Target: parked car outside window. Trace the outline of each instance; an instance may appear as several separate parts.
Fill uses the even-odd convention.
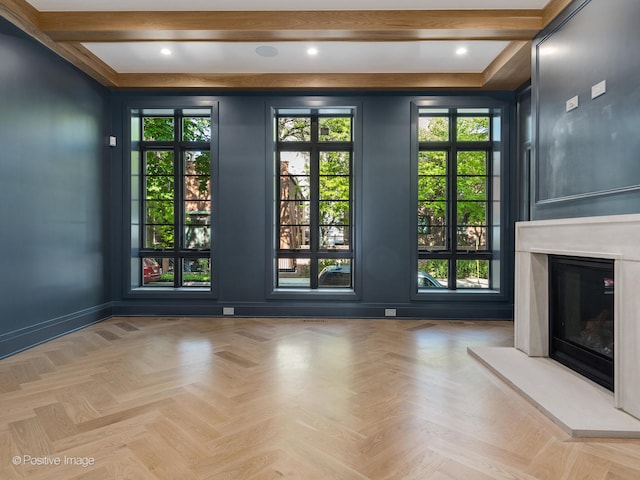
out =
[[[151,258],[143,258],[143,280],[144,284],[155,282],[161,280],[161,268],[157,261]]]
[[[330,265],[324,268],[319,275],[318,280],[319,287],[351,287],[351,265],[336,265]],[[446,288],[433,277],[427,273],[420,270],[418,273],[418,288]]]

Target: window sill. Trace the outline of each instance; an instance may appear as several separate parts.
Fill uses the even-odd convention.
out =
[[[272,290],[268,296],[269,298],[286,299],[303,299],[316,300],[320,299],[327,300],[353,300],[358,299],[358,294],[351,288],[314,289],[306,288],[277,288]]]
[[[136,287],[130,289],[129,294],[131,296],[137,296],[144,297],[157,295],[165,297],[184,296],[205,296],[209,298],[213,293],[210,287],[182,287],[178,288],[168,287]]]
[[[498,299],[495,297],[503,297],[505,293],[498,290],[492,289],[459,289],[455,290],[441,289],[421,289],[412,295],[412,300],[419,301],[451,301],[454,296],[458,302],[467,300],[472,301],[494,301]]]
[[[483,294],[493,294],[500,293],[499,290],[483,288],[461,288],[454,290],[443,288],[433,288],[431,289],[425,288],[418,290],[417,294],[429,294],[427,295],[436,294],[450,294],[454,293]]]

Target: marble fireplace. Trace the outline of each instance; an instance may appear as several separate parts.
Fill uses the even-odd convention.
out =
[[[514,324],[515,331],[514,348],[498,348],[470,349],[470,353],[510,384],[573,436],[601,436],[640,437],[640,338],[640,215],[635,214],[521,222],[516,224],[516,254]],[[614,303],[614,392],[610,392],[549,358],[549,286],[548,259],[550,255],[590,258],[612,259],[614,263],[615,286]],[[577,403],[568,408],[558,404],[566,402],[573,397]]]

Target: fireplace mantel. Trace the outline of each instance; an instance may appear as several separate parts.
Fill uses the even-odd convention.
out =
[[[614,392],[610,400],[611,410],[621,415],[620,409],[636,418],[631,420],[638,423],[638,433],[640,437],[640,370],[640,215],[636,214],[522,222],[516,224],[515,303],[514,310],[515,334],[515,349],[525,353],[531,362],[522,364],[524,369],[535,366],[534,356],[557,364],[548,358],[549,338],[548,255],[556,255],[613,259],[615,280],[614,319],[615,350],[614,359]],[[498,367],[485,359],[486,364],[504,378]],[[552,388],[553,382],[548,385],[540,385],[541,390]],[[471,352],[482,360],[482,352]],[[497,358],[494,351],[486,357]],[[592,383],[585,378],[584,383]]]

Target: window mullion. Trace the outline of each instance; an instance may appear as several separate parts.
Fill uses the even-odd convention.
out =
[[[455,290],[457,286],[456,264],[458,239],[457,238],[457,225],[458,221],[457,214],[457,200],[458,196],[457,179],[457,156],[458,152],[457,143],[457,116],[453,113],[450,117],[450,132],[452,144],[450,151],[448,166],[448,180],[450,184],[449,205],[450,220],[448,228],[449,232],[449,242],[450,259],[448,267],[448,285],[449,289]]]
[[[184,203],[185,195],[184,175],[185,167],[185,149],[180,146],[181,142],[184,137],[183,132],[183,119],[182,110],[179,109],[175,111],[174,147],[175,165],[175,202],[174,209],[175,213],[174,230],[174,236],[176,240],[174,243],[175,252],[174,261],[174,287],[181,287],[183,284],[183,277],[182,254],[186,249],[184,242],[184,211],[185,207]]]
[[[486,156],[486,193],[486,249],[491,252],[492,248],[492,230],[491,226],[493,225],[493,201],[494,197],[493,193],[493,156],[491,150],[486,150],[485,154]]]
[[[282,168],[282,154],[279,149],[276,154],[277,161],[276,162],[276,187],[275,191],[276,199],[276,212],[279,212],[282,207],[283,200],[282,195],[282,174],[281,176]],[[275,217],[276,223],[276,228],[274,233],[275,237],[275,249],[278,254],[281,250],[281,244],[280,240],[282,228],[282,219],[280,215],[276,213]]]
[[[354,216],[355,214],[353,206],[355,205],[354,199],[354,195],[353,156],[353,149],[351,149],[349,153],[349,220],[349,224],[347,229],[349,241],[349,252],[353,251],[354,239]]]
[[[146,165],[146,149],[142,148],[140,151],[138,189],[139,187],[139,223],[142,228],[140,230],[140,247],[144,248],[148,245],[147,241],[148,231],[146,212],[147,205],[146,192],[147,170]],[[143,275],[142,269],[140,275],[141,279]]]
[[[456,167],[457,149],[454,145],[450,151],[448,166],[448,180],[450,185],[449,196],[449,205],[448,240],[449,244],[447,249],[449,253],[448,278],[449,289],[455,290],[457,285],[456,278],[456,272],[457,242],[458,244],[457,235],[457,171]]]
[[[182,284],[182,270],[181,266],[180,253],[184,248],[182,230],[183,192],[184,190],[182,172],[183,158],[183,151],[176,145],[174,149],[174,238],[174,287],[180,287]]]
[[[318,288],[318,254],[320,242],[319,239],[320,232],[319,221],[320,216],[319,209],[319,149],[318,145],[319,137],[319,120],[317,113],[311,114],[311,142],[310,165],[310,183],[311,187],[310,192],[311,203],[310,222],[310,251],[311,255],[310,268],[310,287],[314,289]]]
[[[493,150],[486,150],[486,157],[487,161],[486,172],[487,175],[486,180],[486,203],[486,238],[487,252],[491,254],[489,265],[489,289],[493,288],[493,276],[492,272],[493,264],[491,260],[493,252],[493,215],[494,201],[493,183],[494,179],[493,174]],[[491,118],[490,123],[490,138],[493,138],[493,122]]]
[[[310,272],[310,284],[311,288],[318,288],[318,255],[320,243],[320,212],[319,210],[320,206],[319,199],[320,195],[319,190],[319,151],[316,143],[311,149],[310,162],[310,182],[311,186],[310,193],[311,202],[310,223],[310,251],[311,255]]]

